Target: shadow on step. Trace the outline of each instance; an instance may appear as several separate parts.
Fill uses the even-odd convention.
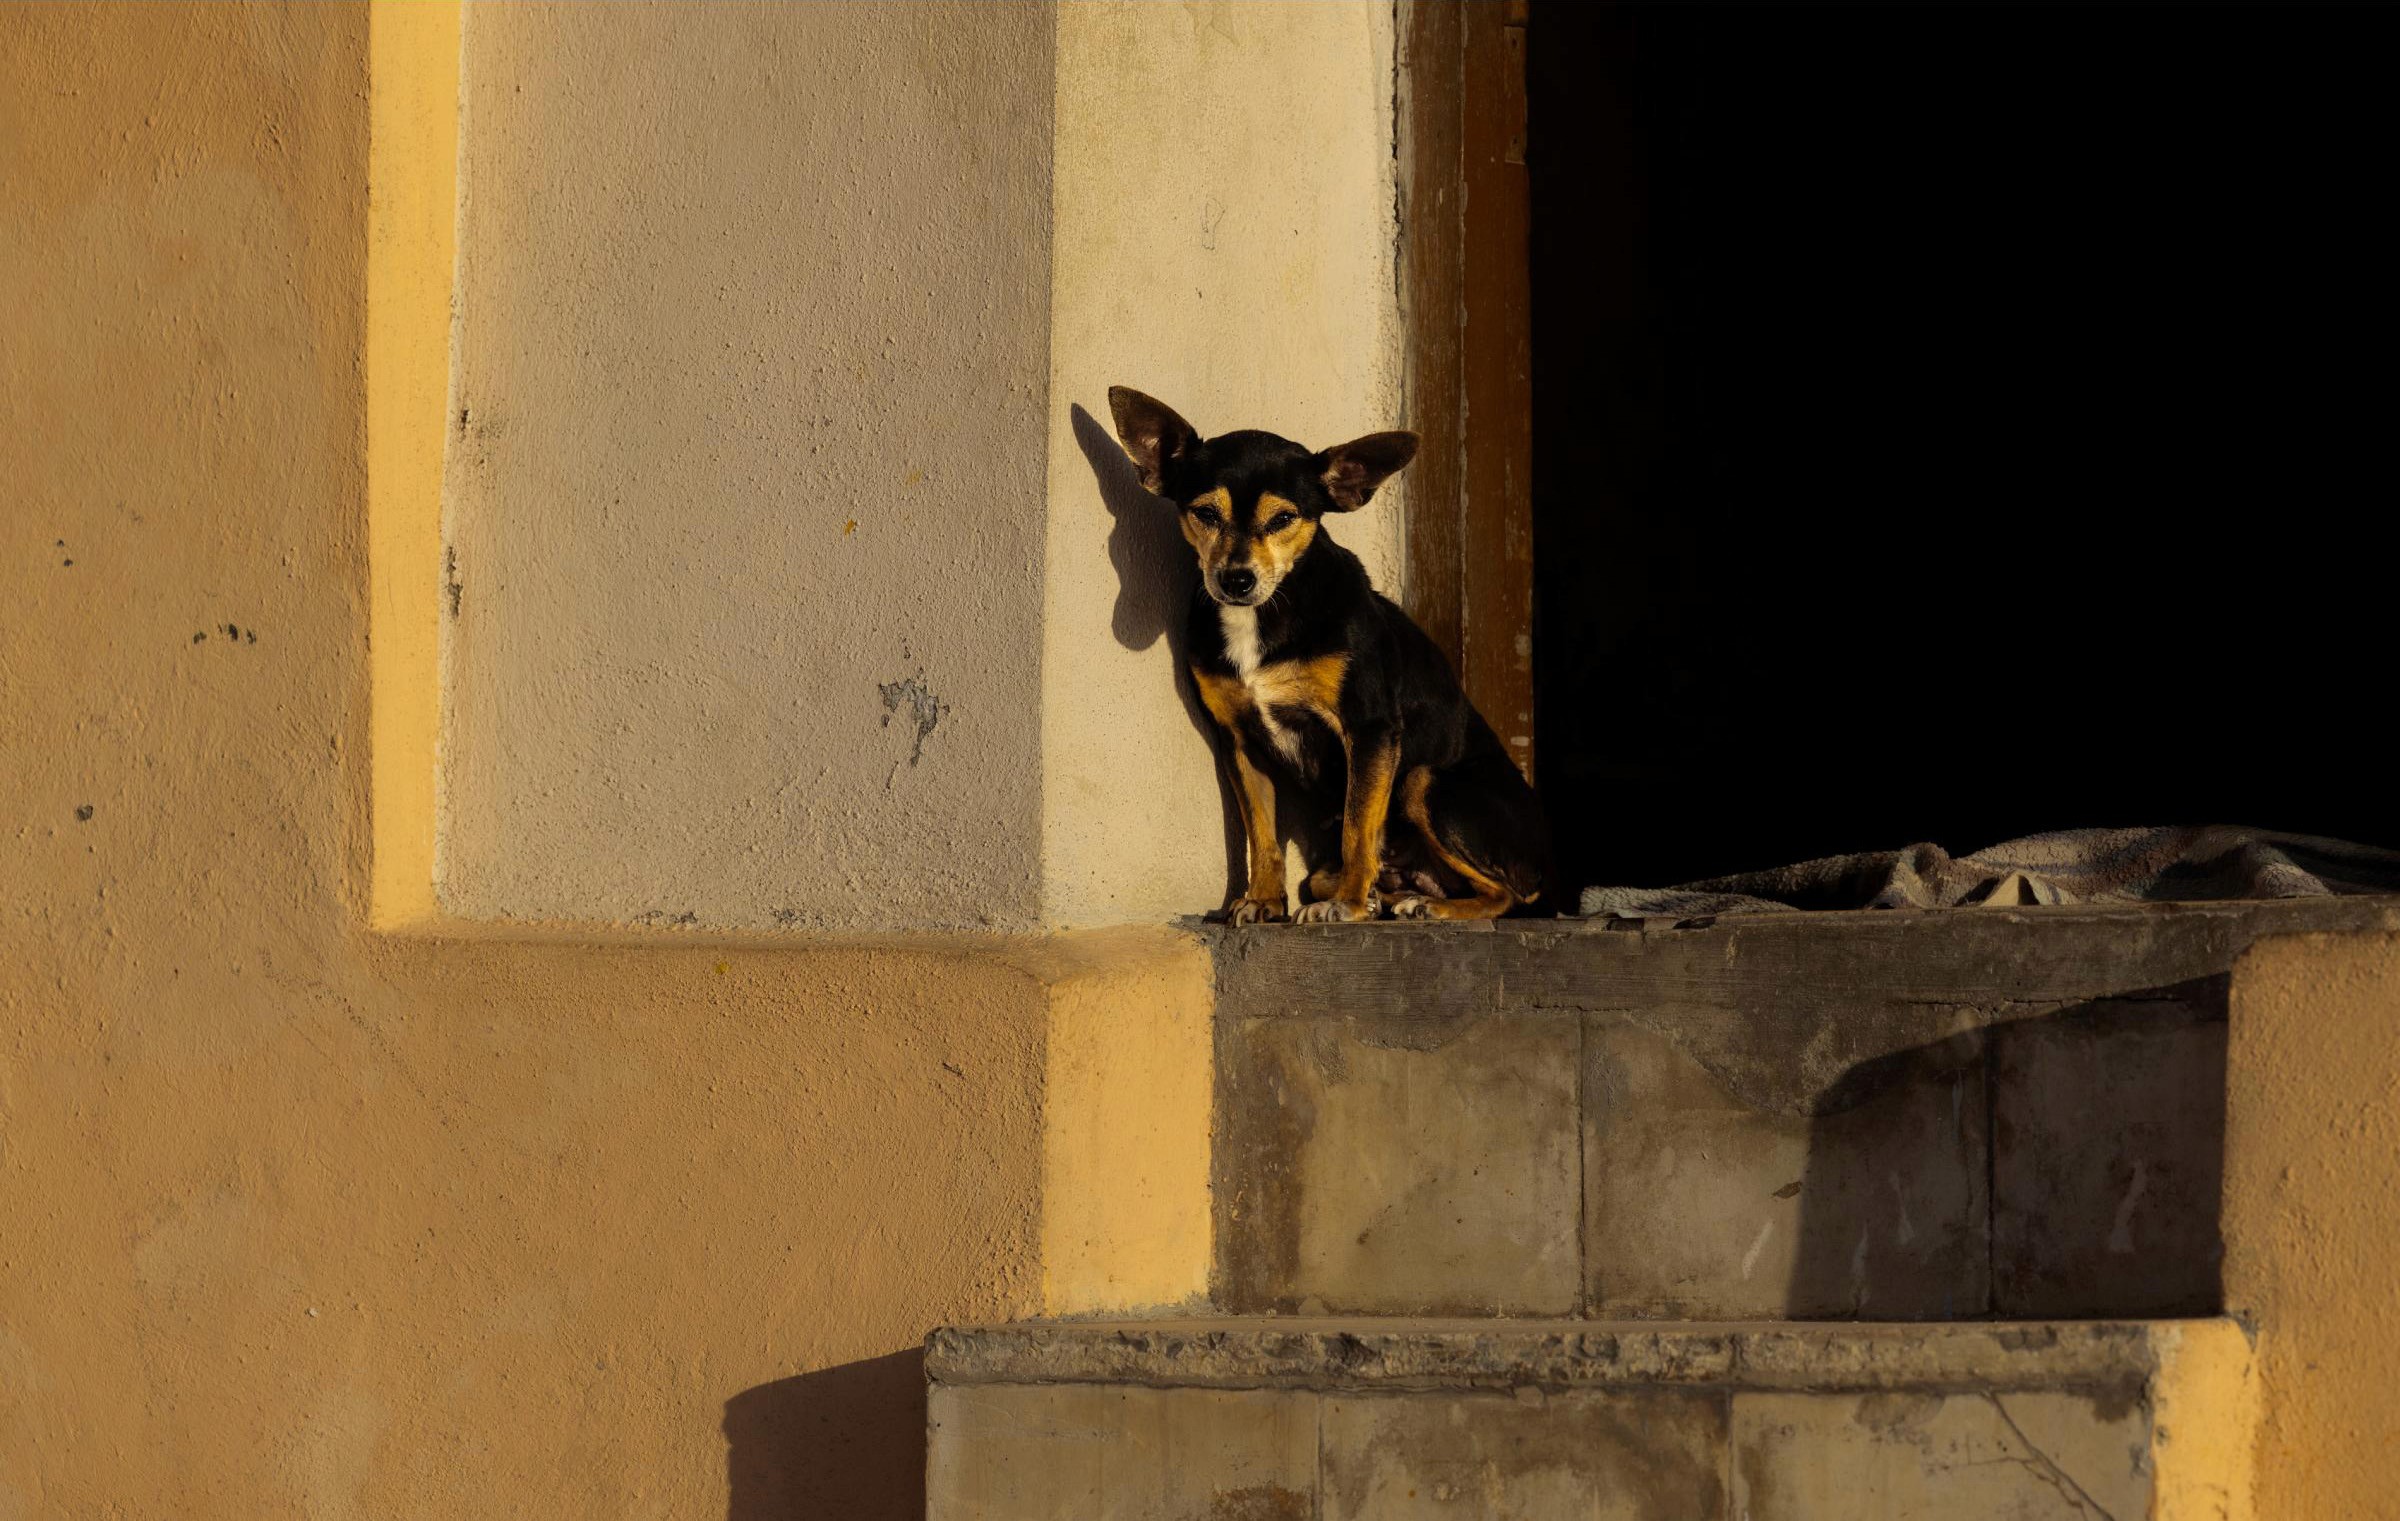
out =
[[[2043,1016],[1997,1022],[1857,1064],[1816,1099],[1810,1119],[1786,1312],[1794,1318],[2133,1317],[2211,1314],[2221,1309],[2220,1191],[2224,1147],[2227,978],[2220,976],[2071,1006]]]
[[[924,1463],[927,1410],[922,1349],[912,1349],[771,1382],[745,1391],[726,1402],[724,1423],[729,1487],[727,1521],[921,1521],[925,1514]]]

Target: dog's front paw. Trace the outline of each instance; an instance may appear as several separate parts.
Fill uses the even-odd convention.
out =
[[[1356,903],[1335,899],[1323,899],[1302,906],[1297,915],[1298,923],[1334,923],[1370,920],[1376,916],[1376,905],[1372,900]]]
[[[1424,895],[1411,894],[1392,899],[1388,905],[1389,913],[1396,919],[1428,919],[1436,916],[1432,904],[1434,900]]]
[[[1280,899],[1242,897],[1233,901],[1225,910],[1225,919],[1228,924],[1236,926],[1283,922],[1289,918],[1285,903]]]

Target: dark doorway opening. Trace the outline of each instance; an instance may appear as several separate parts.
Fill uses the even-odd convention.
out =
[[[2392,230],[2400,11],[2378,8],[1586,5],[1551,0],[1529,18],[1537,737],[1540,776],[1571,878],[1646,885],[1930,838],[1958,853],[2045,828],[2199,822],[2250,824],[2400,846],[2389,724],[2396,590],[2388,522],[2400,500],[2400,240]]]

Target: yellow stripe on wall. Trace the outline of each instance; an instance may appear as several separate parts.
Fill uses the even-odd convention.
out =
[[[454,278],[461,28],[459,0],[378,0],[371,11],[369,252],[366,360],[370,588],[372,840],[371,924],[384,928],[435,916],[436,763],[440,689],[441,506],[451,347],[450,305]]]

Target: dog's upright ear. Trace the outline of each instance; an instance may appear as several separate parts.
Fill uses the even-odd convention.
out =
[[[1337,511],[1352,511],[1366,505],[1380,485],[1412,460],[1419,446],[1418,436],[1411,432],[1393,431],[1367,435],[1327,450],[1316,456],[1323,483]]]
[[[1148,395],[1118,385],[1109,389],[1109,398],[1119,440],[1138,469],[1143,486],[1152,493],[1160,492],[1167,466],[1195,450],[1200,440],[1195,430],[1172,409]]]

